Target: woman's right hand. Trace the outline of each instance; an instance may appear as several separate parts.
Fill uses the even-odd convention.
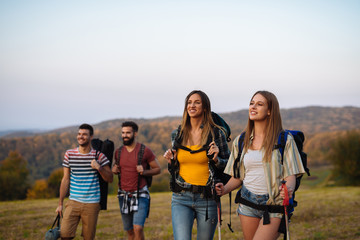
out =
[[[168,149],[164,154],[163,156],[166,160],[167,158],[167,160],[170,165],[171,161],[172,160],[174,159],[176,154],[176,150],[172,149]]]
[[[221,183],[217,183],[215,186],[215,188],[217,195],[221,196],[224,195],[225,190],[224,189],[224,184],[220,182]]]

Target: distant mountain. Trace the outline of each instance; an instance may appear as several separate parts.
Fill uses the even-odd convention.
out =
[[[47,131],[44,130],[30,129],[26,129],[22,130],[14,130],[0,131],[0,138],[8,138],[21,137],[32,136],[39,133],[43,133]]]
[[[300,129],[306,134],[305,149],[308,153],[309,159],[309,163],[323,164],[330,147],[331,140],[335,140],[339,132],[356,129],[360,129],[360,108],[354,107],[320,107],[314,106],[294,109],[281,109],[283,124],[284,128],[289,129]],[[4,159],[8,156],[9,151],[18,151],[28,162],[28,166],[33,180],[46,177],[55,169],[61,167],[62,160],[65,150],[76,146],[76,135],[78,126],[72,126],[39,133],[20,132],[8,134],[4,137],[0,138],[0,161]],[[115,119],[102,122],[94,125],[95,131],[95,137],[112,139],[117,147],[122,143],[119,138],[121,135],[121,123],[126,120],[135,120],[140,126],[138,140],[150,147],[159,159],[163,168],[166,168],[166,163],[162,157],[165,150],[170,147],[170,132],[180,124],[181,118],[179,115],[174,117],[165,117],[150,119]],[[232,140],[244,129],[248,118],[248,110],[241,110],[236,112],[226,113],[219,113],[230,125],[232,132]]]

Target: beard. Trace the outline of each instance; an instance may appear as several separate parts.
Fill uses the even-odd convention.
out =
[[[123,145],[128,146],[132,144],[134,142],[135,138],[134,136],[128,139],[124,139],[123,137]]]

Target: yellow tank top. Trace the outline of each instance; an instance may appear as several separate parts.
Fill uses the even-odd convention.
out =
[[[207,182],[209,175],[208,158],[206,154],[206,151],[202,151],[197,153],[192,154],[186,150],[178,149],[177,157],[180,164],[180,169],[179,173],[182,178],[188,183],[195,185],[205,186]],[[185,146],[193,150],[197,150],[201,148],[201,146]]]

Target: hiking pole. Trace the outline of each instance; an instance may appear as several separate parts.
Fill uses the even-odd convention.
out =
[[[215,200],[217,204],[217,208],[218,222],[218,239],[221,240],[221,220],[222,222],[221,217],[221,202],[220,195],[217,194],[215,190],[215,185],[220,182],[221,182],[220,180],[216,179],[214,182],[214,188],[213,190],[215,194]]]
[[[219,196],[219,200],[217,204],[218,218],[218,236],[219,238],[217,239],[221,240],[221,205],[220,198]]]
[[[282,187],[284,190],[285,196],[283,202],[285,218],[286,234],[286,240],[290,240],[289,224],[288,220],[288,212],[287,208],[289,205],[289,197],[287,187],[285,183],[287,182],[284,179],[282,182],[281,180],[282,186]]]

